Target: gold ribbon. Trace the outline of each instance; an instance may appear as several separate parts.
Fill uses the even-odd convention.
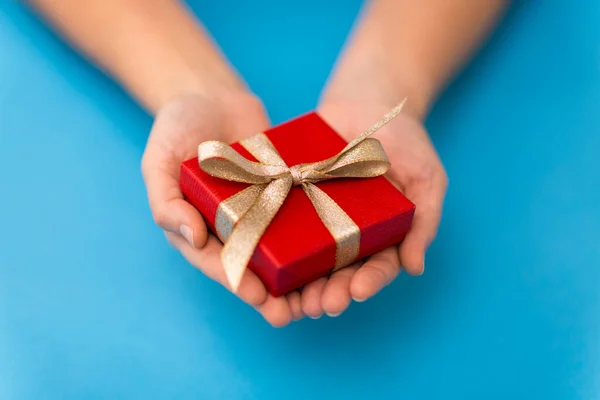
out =
[[[360,243],[360,229],[335,201],[314,184],[322,181],[340,178],[367,178],[383,175],[391,166],[380,142],[370,136],[399,114],[405,102],[404,100],[373,126],[351,142],[335,156],[319,162],[287,166],[267,136],[263,132],[242,140],[240,144],[259,161],[253,162],[245,158],[227,144],[217,141],[202,142],[198,148],[199,167],[212,176],[231,181],[247,183],[253,185],[221,202],[217,210],[215,225],[218,237],[225,243],[221,255],[222,263],[232,290],[236,291],[249,261],[261,237],[282,205],[293,186],[301,186],[313,205],[320,218],[335,240],[336,246],[335,269],[341,268],[354,262],[358,256]]]

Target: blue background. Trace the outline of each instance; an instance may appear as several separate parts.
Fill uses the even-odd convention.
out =
[[[516,5],[483,51],[441,99],[426,123],[450,175],[450,186],[440,235],[429,253],[426,274],[418,278],[403,276],[373,300],[353,305],[342,317],[305,320],[280,330],[269,327],[256,312],[192,268],[168,245],[151,218],[138,165],[152,120],[115,85],[69,50],[16,2],[3,1],[0,7],[0,399],[151,398],[245,399],[442,399],[600,399],[600,1],[528,1]],[[275,124],[312,109],[361,3],[356,0],[236,1],[197,1],[192,3],[235,65],[264,100]]]

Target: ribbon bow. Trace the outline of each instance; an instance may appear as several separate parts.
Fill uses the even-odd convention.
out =
[[[403,101],[369,129],[364,132],[333,157],[319,162],[287,166],[267,136],[260,133],[245,139],[239,143],[259,161],[253,162],[245,158],[227,144],[217,141],[202,142],[198,148],[199,168],[214,177],[253,185],[220,203],[215,223],[217,234],[225,243],[221,255],[222,263],[232,290],[236,291],[249,261],[261,237],[282,205],[293,186],[301,186],[309,198],[322,221],[336,241],[336,269],[351,264],[358,257],[360,241],[360,229],[335,201],[314,184],[322,181],[339,178],[367,178],[383,175],[391,166],[380,142],[370,136],[399,114],[405,102]]]

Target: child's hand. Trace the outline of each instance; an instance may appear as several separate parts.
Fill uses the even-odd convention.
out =
[[[328,279],[322,278],[306,286],[302,292],[302,309],[307,316],[318,317],[324,312],[330,315],[336,315],[344,311],[349,305],[352,298],[358,301],[363,301],[373,296],[394,279],[399,273],[401,266],[410,274],[419,275],[424,271],[424,256],[428,246],[435,237],[440,219],[447,183],[445,171],[437,155],[421,122],[406,113],[402,113],[374,135],[382,144],[392,164],[387,176],[408,198],[416,204],[416,212],[412,228],[400,246],[389,248],[368,258],[364,264],[359,264],[339,270]],[[349,141],[355,137],[386,113],[394,105],[368,101],[362,102],[326,102],[319,109],[321,116]]]
[[[198,95],[186,95],[170,101],[158,113],[142,160],[142,170],[147,189],[150,206],[156,223],[164,230],[168,240],[188,261],[212,279],[228,288],[228,284],[220,260],[221,242],[209,233],[201,215],[192,205],[185,201],[179,187],[179,174],[181,162],[196,156],[198,144],[207,140],[218,140],[232,142],[268,128],[269,122],[260,102],[251,95],[234,93],[222,96],[217,100]],[[240,298],[254,307],[274,326],[288,325],[292,318],[298,319],[303,316],[298,292],[287,297],[275,298],[268,294],[263,284],[255,274],[247,270],[241,282],[238,292]]]

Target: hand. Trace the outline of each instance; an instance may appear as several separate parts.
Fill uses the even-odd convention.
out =
[[[337,316],[348,307],[352,299],[361,302],[373,296],[392,281],[399,273],[401,266],[411,275],[419,275],[423,273],[425,252],[436,235],[440,218],[447,185],[446,174],[426,131],[419,120],[404,112],[373,136],[381,141],[392,164],[387,176],[416,206],[413,225],[402,244],[384,250],[370,257],[365,261],[337,271],[328,278],[322,278],[306,286],[302,291],[302,309],[308,317],[317,318],[324,312],[331,316]],[[349,142],[389,111],[394,104],[357,101],[324,101],[319,110],[321,116]]]
[[[229,288],[220,260],[222,245],[216,237],[209,235],[201,214],[185,200],[179,187],[179,174],[181,162],[196,156],[197,146],[205,140],[221,140],[229,143],[268,128],[269,122],[261,104],[254,96],[244,93],[237,93],[212,99],[201,95],[184,95],[168,102],[157,114],[142,161],[142,170],[147,189],[150,206],[155,221],[164,231],[169,242],[192,264],[212,279]],[[241,299],[257,309],[269,323],[275,326],[287,325],[292,319],[299,319],[303,317],[300,305],[300,295],[296,292],[286,297],[275,298],[268,294],[264,285],[255,274],[247,270],[242,280],[237,293]]]

